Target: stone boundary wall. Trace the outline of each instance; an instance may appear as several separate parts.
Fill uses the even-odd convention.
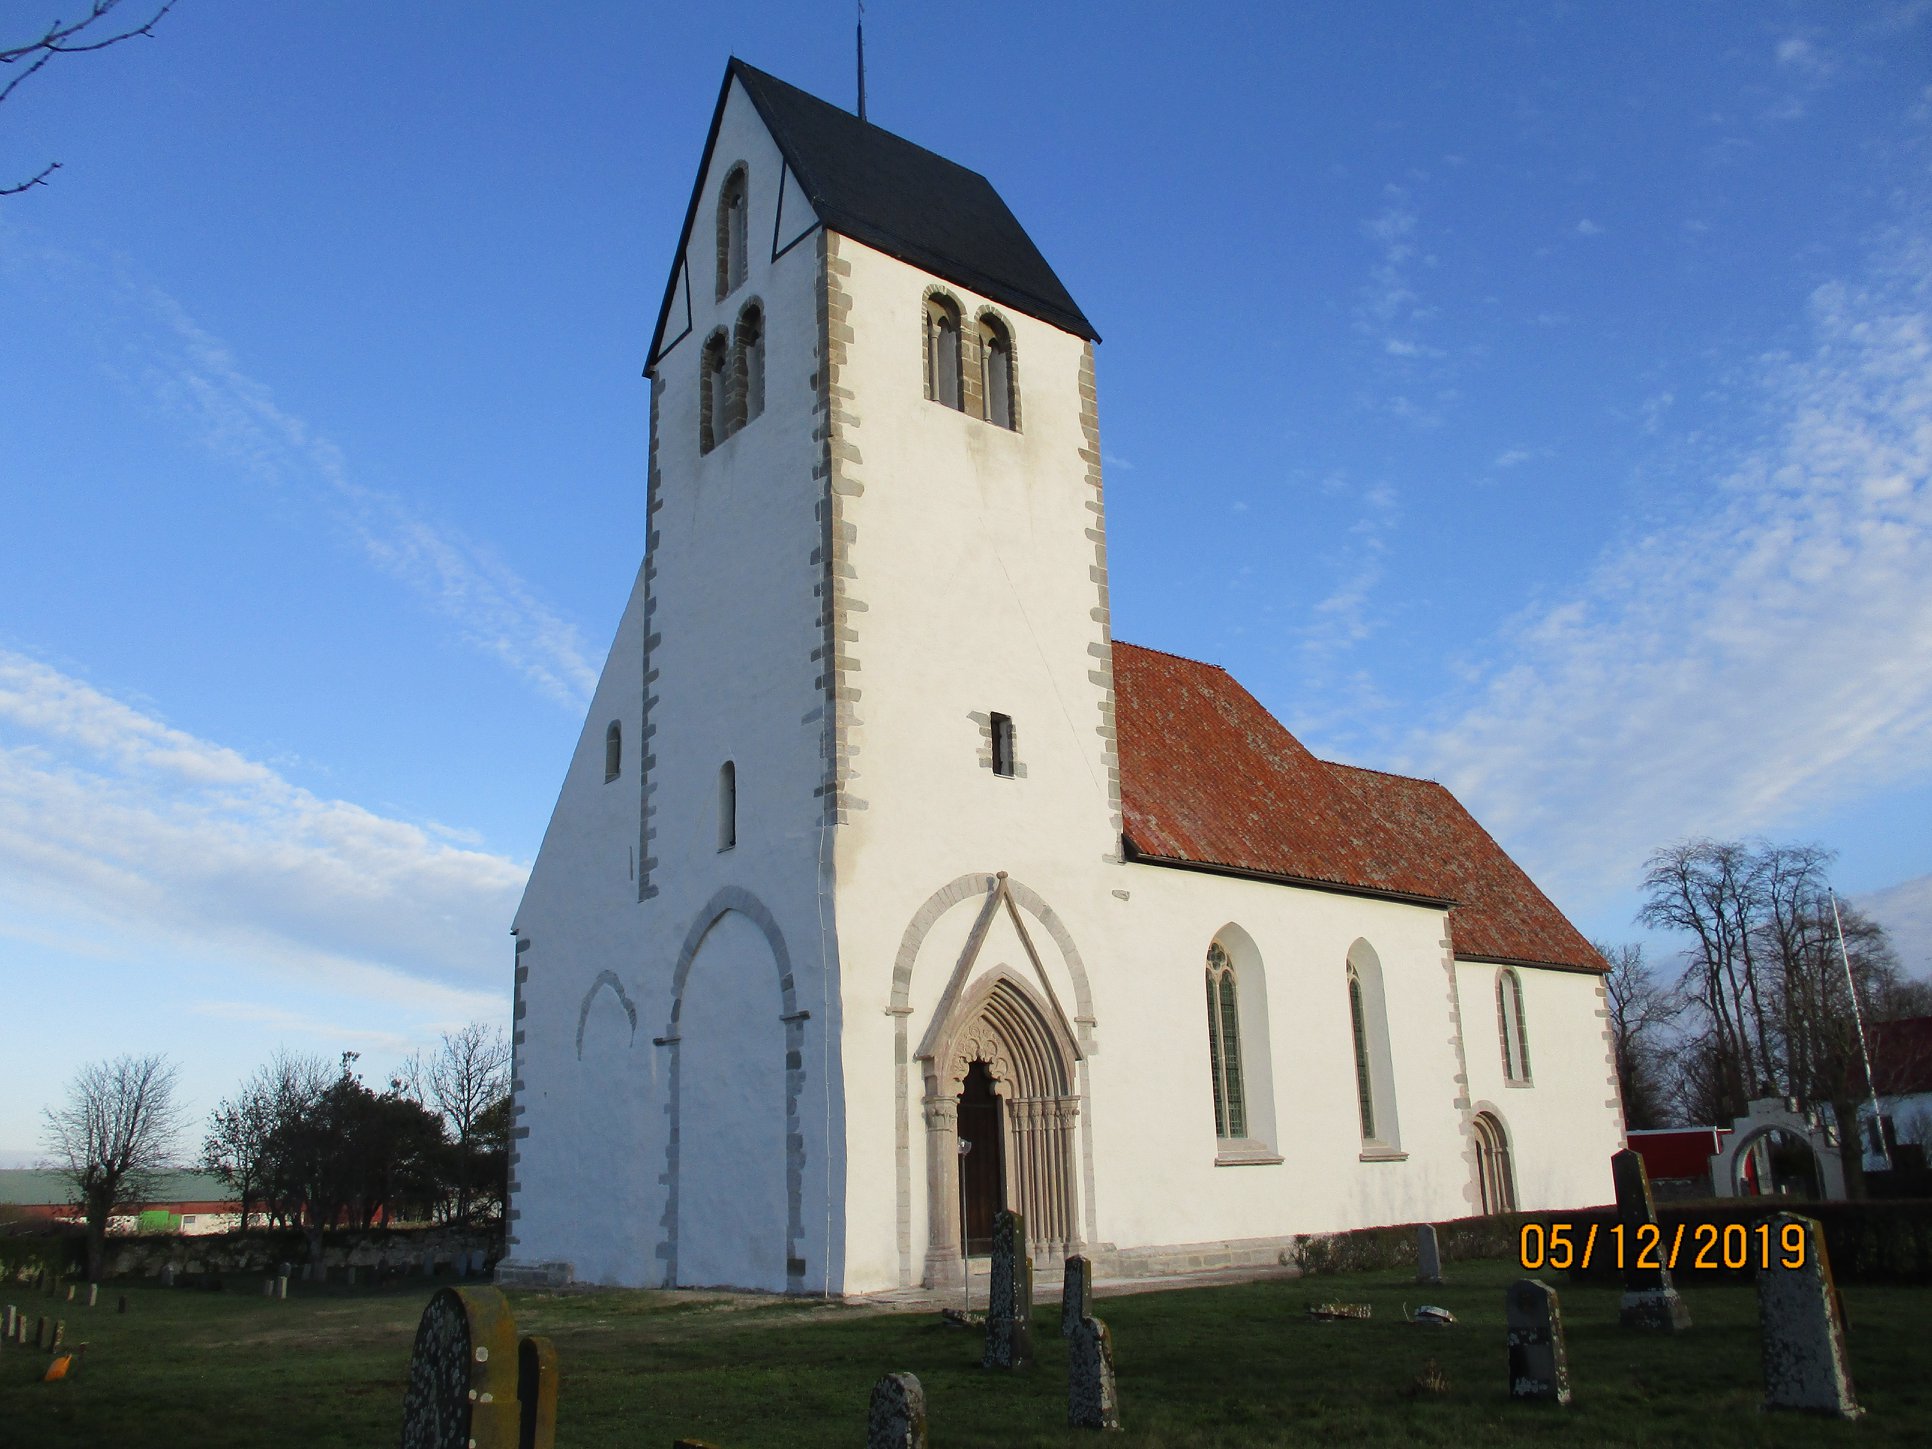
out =
[[[307,1241],[300,1232],[278,1231],[193,1236],[157,1235],[107,1240],[106,1276],[152,1278],[168,1265],[183,1273],[265,1273],[284,1260],[300,1267],[308,1261]],[[410,1271],[418,1269],[426,1252],[446,1267],[464,1252],[482,1251],[491,1266],[503,1253],[502,1238],[495,1232],[404,1229],[334,1234],[325,1239],[321,1256],[324,1268],[353,1267]]]

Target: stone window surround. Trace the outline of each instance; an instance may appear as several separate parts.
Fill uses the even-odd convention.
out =
[[[726,329],[720,325],[706,340],[700,352],[699,403],[699,438],[701,454],[708,454],[730,436],[729,417],[730,342]],[[721,390],[713,379],[722,373],[725,385]]]
[[[717,242],[715,299],[720,301],[732,294],[745,281],[749,268],[749,193],[747,164],[743,160],[733,163],[720,186],[717,213]],[[731,272],[732,219],[731,204],[734,198],[741,203],[738,212],[741,228],[738,259],[743,270],[734,277]]]
[[[996,711],[972,711],[966,717],[978,727],[980,738],[978,756],[979,764],[996,778],[1017,780],[1027,778],[1027,767],[1020,757],[1017,725],[1011,722],[1013,717],[1002,715],[1009,723],[1008,739],[1011,750],[1011,772],[1002,776],[995,770],[994,733],[993,721]]]
[[[950,289],[935,283],[924,288],[920,315],[922,385],[927,399],[1005,431],[1021,432],[1022,416],[1019,348],[1015,329],[1006,315],[992,305],[982,305],[972,316],[972,326],[966,325],[966,311]],[[931,350],[934,306],[943,309],[958,326],[960,406],[936,397]],[[984,380],[987,332],[996,328],[1006,341],[1009,375],[1010,426],[991,422]]]

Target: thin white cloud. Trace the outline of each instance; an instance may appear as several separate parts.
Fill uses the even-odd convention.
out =
[[[1300,644],[1305,667],[1323,671],[1335,658],[1373,635],[1378,622],[1372,603],[1374,592],[1386,574],[1387,534],[1398,524],[1401,512],[1398,494],[1387,484],[1376,484],[1361,491],[1360,511],[1329,560],[1339,577],[1327,595],[1310,607],[1308,622],[1301,631]]]
[[[278,405],[270,388],[244,371],[229,347],[197,324],[176,300],[158,288],[123,278],[118,292],[142,322],[134,346],[136,382],[209,449],[235,463],[264,483],[293,491],[323,507],[354,541],[367,561],[398,581],[453,625],[466,644],[496,658],[536,689],[574,711],[586,706],[598,674],[578,631],[489,549],[424,519],[402,498],[353,482],[341,450],[306,421]]]
[[[503,857],[453,844],[428,828],[315,795],[234,751],[180,731],[32,658],[0,650],[0,894],[42,916],[63,912],[121,940],[150,933],[174,942],[219,947],[285,981],[320,971],[335,985],[418,1007],[464,1008],[501,994],[507,927],[527,871]]]
[[[1575,232],[1582,236],[1596,236],[1602,234],[1604,229],[1600,224],[1589,218],[1583,218],[1576,223]]]
[[[1932,979],[1932,873],[1853,898],[1854,903],[1885,928],[1904,968],[1910,973],[1923,979]]]
[[[1567,888],[1593,893],[1626,886],[1647,850],[1684,835],[1749,833],[1886,784],[1900,788],[1932,771],[1932,413],[1932,242],[1919,231],[1885,238],[1863,283],[1821,286],[1811,298],[1809,352],[1761,359],[1757,369],[1765,439],[1714,480],[1683,477],[1686,518],[1611,547],[1573,590],[1516,621],[1476,689],[1410,741],[1409,764],[1449,782],[1483,818]]]

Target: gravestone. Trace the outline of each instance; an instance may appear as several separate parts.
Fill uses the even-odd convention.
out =
[[[89,1283],[86,1301],[86,1306],[90,1308],[97,1306],[99,1289],[98,1283]]]
[[[36,1349],[45,1350],[51,1348],[52,1338],[52,1320],[45,1315],[41,1315],[38,1320],[35,1336],[34,1345]]]
[[[1539,1280],[1526,1277],[1506,1289],[1506,1315],[1510,1392],[1512,1399],[1551,1402],[1566,1407],[1571,1399],[1567,1365],[1567,1354],[1557,1292]]]
[[[287,1300],[289,1279],[287,1275],[283,1274],[278,1276],[274,1281],[275,1285],[275,1295],[278,1300]]]
[[[430,1251],[424,1251],[421,1255],[420,1265],[421,1275],[425,1278],[431,1278],[435,1276],[436,1268],[435,1254]]]
[[[75,1302],[76,1286],[71,1284],[66,1286],[66,1301],[71,1302]]]
[[[516,1395],[518,1367],[514,1326],[507,1302],[495,1289],[447,1289],[434,1293],[421,1318],[414,1344],[404,1408],[402,1449],[515,1449],[520,1425]]]
[[[278,1264],[275,1276],[282,1279],[286,1279],[292,1276],[294,1269],[292,1263],[284,1261]]]
[[[1860,1416],[1849,1369],[1844,1327],[1820,1223],[1786,1212],[1771,1219],[1770,1263],[1760,1266],[1757,1281],[1766,1410],[1798,1410],[1850,1419]],[[1784,1266],[1791,1253],[1785,1234],[1794,1228],[1793,1238],[1802,1237],[1802,1262],[1796,1267]]]
[[[4,1321],[4,1337],[10,1339],[14,1337],[19,1314],[15,1305],[9,1304],[5,1306]]]
[[[1418,1284],[1435,1286],[1442,1283],[1441,1263],[1437,1233],[1435,1225],[1426,1223],[1417,1226],[1417,1270],[1416,1279]]]
[[[117,1314],[123,1315],[127,1314],[129,1301],[126,1295],[119,1295],[117,1302]]]
[[[54,1325],[51,1343],[49,1347],[49,1351],[57,1351],[63,1344],[65,1340],[65,1325],[64,1320],[57,1320]]]
[[[1085,1256],[1076,1255],[1066,1258],[1064,1268],[1061,1325],[1062,1337],[1072,1337],[1082,1318],[1090,1316],[1092,1312],[1092,1271],[1090,1262]]]
[[[518,1449],[555,1449],[555,1428],[558,1375],[556,1350],[548,1336],[525,1336],[519,1345],[517,1393],[519,1413]]]
[[[1070,1427],[1115,1431],[1120,1428],[1111,1336],[1104,1322],[1086,1314],[1079,1321],[1069,1343],[1068,1394],[1068,1421]]]
[[[174,1286],[177,1272],[172,1264],[165,1264],[160,1271],[159,1277],[160,1285],[165,1288],[170,1288]]]
[[[1623,1259],[1624,1290],[1618,1320],[1623,1327],[1644,1331],[1674,1333],[1691,1327],[1689,1311],[1673,1286],[1645,1165],[1639,1153],[1625,1148],[1611,1157]]]
[[[911,1373],[893,1373],[883,1377],[873,1386],[869,1404],[866,1449],[928,1449],[925,1396],[919,1379]]]
[[[994,1219],[986,1342],[981,1364],[983,1368],[1022,1369],[1031,1364],[1030,1324],[1033,1301],[1033,1268],[1027,1246],[1024,1214],[1003,1208]]]

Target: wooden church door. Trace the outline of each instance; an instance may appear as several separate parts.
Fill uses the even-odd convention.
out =
[[[991,1253],[995,1213],[1004,1205],[1004,1127],[1001,1104],[985,1062],[974,1062],[966,1075],[959,1100],[957,1120],[960,1145],[971,1144],[970,1150],[961,1152],[960,1167],[964,1217],[962,1235],[967,1256]]]

